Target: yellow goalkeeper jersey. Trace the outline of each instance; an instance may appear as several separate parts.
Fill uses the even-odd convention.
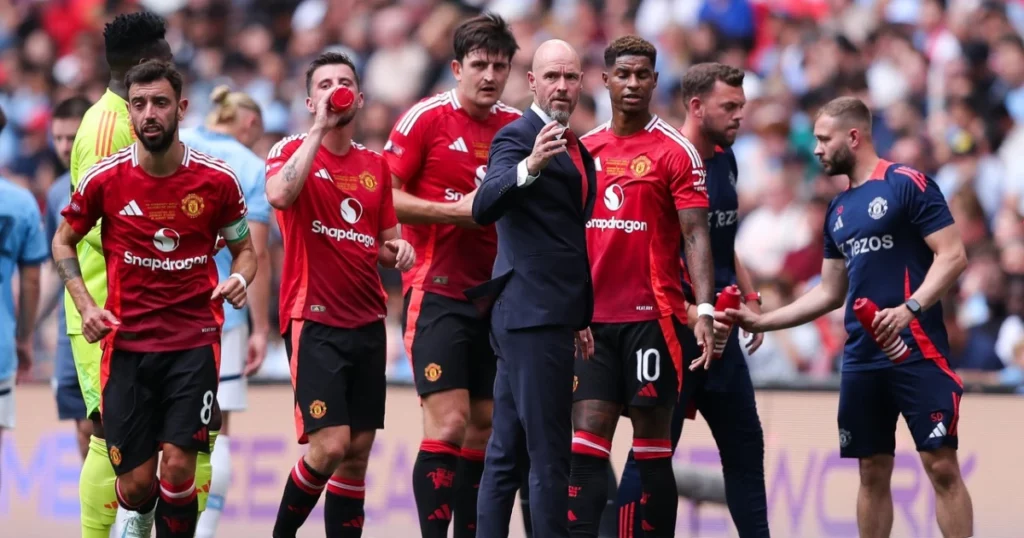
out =
[[[102,97],[85,114],[73,144],[70,168],[72,192],[76,189],[79,181],[93,165],[102,159],[135,142],[135,134],[130,120],[127,102],[108,88]],[[107,286],[105,265],[100,238],[100,223],[98,223],[82,242],[78,243],[77,250],[85,286],[98,306],[104,307],[107,296]],[[69,294],[65,291],[65,301],[67,332],[70,336],[82,334],[82,319]]]

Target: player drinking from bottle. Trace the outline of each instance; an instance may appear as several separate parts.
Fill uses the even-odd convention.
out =
[[[959,410],[963,384],[947,363],[949,348],[940,301],[967,265],[964,246],[944,198],[934,182],[918,170],[879,159],[871,138],[871,113],[867,106],[856,98],[842,97],[825,104],[815,121],[816,154],[828,175],[849,177],[849,187],[830,203],[824,227],[825,247],[820,283],[790,305],[761,315],[748,310],[726,311],[741,326],[757,333],[802,325],[846,304],[846,330],[849,335],[844,349],[838,419],[841,458],[859,458],[860,486],[856,503],[859,534],[865,538],[889,537],[893,523],[893,503],[890,482],[894,464],[895,428],[900,413],[904,416],[935,492],[937,521],[944,537],[963,538],[973,535],[973,509],[957,460]],[[853,309],[857,299],[868,299],[881,308],[868,328],[861,325]],[[897,338],[910,348],[910,356],[896,363],[885,354]]]
[[[126,509],[142,513],[156,509],[157,538],[194,535],[198,512],[195,478],[197,453],[210,451],[209,432],[216,397],[220,336],[225,298],[236,308],[244,306],[246,285],[256,274],[256,258],[247,232],[245,200],[238,180],[227,164],[185,146],[178,141],[178,122],[184,117],[188,102],[182,98],[182,77],[168,62],[148,61],[130,70],[125,79],[129,110],[137,142],[95,164],[80,180],[53,242],[53,253],[60,273],[82,319],[83,336],[90,342],[104,340],[101,370],[101,407],[110,461],[118,477],[115,486],[118,502]],[[106,307],[97,307],[84,284],[75,248],[102,218],[101,240],[109,278]],[[234,259],[231,276],[217,284],[217,270],[212,258],[218,234],[224,237]],[[158,452],[163,451],[157,480]]]
[[[711,429],[721,454],[727,503],[739,536],[745,538],[768,536],[767,510],[764,477],[764,440],[749,372],[736,329],[727,333],[725,313],[716,312],[716,339],[727,338],[722,354],[708,371],[698,371],[691,374],[695,380],[680,397],[672,424],[672,449],[678,444],[688,410],[699,410]],[[759,313],[760,299],[749,275],[735,254],[735,239],[738,227],[737,163],[730,147],[735,140],[746,101],[742,87],[744,71],[718,63],[703,63],[689,67],[682,80],[682,95],[689,112],[681,131],[700,153],[707,173],[707,189],[710,205],[709,216],[712,256],[715,268],[715,288],[718,293],[728,286],[738,284],[748,307]],[[622,514],[634,513],[642,498],[636,454],[631,452],[623,471],[618,502]],[[681,340],[685,356],[697,355],[700,350],[691,332],[685,331]],[[683,284],[688,297],[688,320],[695,320],[696,308],[690,286]],[[637,536],[645,536],[639,518],[623,524]],[[752,353],[760,345],[763,335],[754,334],[747,350]]]
[[[672,412],[684,382],[684,359],[679,339],[687,320],[679,265],[680,229],[700,306],[695,331],[704,354],[690,359],[704,366],[712,352],[714,275],[711,261],[705,174],[700,156],[688,140],[650,111],[650,101],[657,83],[656,50],[652,44],[634,35],[614,40],[605,51],[606,72],[602,75],[611,97],[613,119],[580,138],[594,158],[600,199],[586,228],[594,287],[594,357],[577,356],[574,395],[569,517],[571,536],[596,537],[607,496],[606,466],[616,425],[624,407],[634,426],[633,444],[646,502],[637,516],[649,536],[674,536],[678,498],[671,463],[670,427]]]
[[[309,443],[309,450],[293,467],[285,486],[273,533],[274,538],[293,538],[326,487],[324,514],[327,537],[354,538],[362,535],[364,515],[365,476],[375,433],[384,426],[386,383],[386,299],[377,268],[378,263],[404,271],[411,269],[416,257],[410,244],[401,239],[393,205],[390,169],[382,156],[352,141],[355,118],[364,101],[353,62],[343,54],[328,52],[317,57],[306,70],[307,108],[315,117],[309,132],[285,138],[272,148],[267,159],[267,197],[277,213],[285,248],[280,307],[281,329],[290,358],[295,399],[296,431],[299,443]],[[335,90],[355,96],[348,107],[337,111],[329,103]]]
[[[494,226],[480,228],[472,221],[471,210],[475,190],[485,175],[490,143],[497,131],[522,114],[499,101],[508,79],[512,58],[518,48],[507,22],[495,15],[482,15],[464,22],[455,30],[452,72],[458,83],[457,88],[423,100],[406,112],[393,128],[384,154],[391,168],[396,212],[406,237],[417,251],[417,265],[403,278],[406,307],[405,341],[422,404],[424,420],[423,440],[411,474],[423,538],[445,538],[454,511],[455,538],[475,536],[477,490],[483,470],[484,450],[490,435],[496,359],[489,340],[490,322],[481,319],[462,291],[489,280],[498,245]]]

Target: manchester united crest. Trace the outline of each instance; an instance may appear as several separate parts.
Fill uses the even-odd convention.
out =
[[[115,466],[119,466],[122,461],[122,455],[118,447],[112,446],[109,451],[109,456],[111,461]]]
[[[359,175],[359,182],[363,187],[372,192],[378,187],[378,183],[374,175],[368,172],[364,172]]]
[[[315,419],[319,419],[325,416],[327,408],[326,404],[320,400],[314,400],[310,405],[309,412],[310,410],[310,416]]]
[[[197,218],[202,214],[205,208],[205,204],[203,198],[194,193],[190,193],[182,199],[181,206],[182,211],[190,218]]]
[[[431,382],[435,382],[441,377],[442,373],[441,366],[435,363],[431,363],[426,366],[424,372],[424,376],[427,380]]]
[[[644,154],[633,159],[630,165],[630,169],[636,177],[641,177],[649,172],[652,164],[650,159]]]

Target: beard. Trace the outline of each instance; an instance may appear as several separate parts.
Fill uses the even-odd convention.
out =
[[[822,161],[823,168],[831,176],[838,176],[845,175],[849,176],[853,171],[855,162],[855,158],[850,148],[844,145],[837,149],[831,159]]]
[[[134,126],[136,137],[146,150],[152,153],[162,153],[168,150],[174,141],[175,134],[178,128],[178,122],[176,117],[171,120],[170,125],[155,139],[145,136],[139,126]]]
[[[731,134],[727,132],[731,125],[728,125],[720,129],[716,128],[705,121],[701,124],[702,130],[711,141],[714,144],[724,149],[730,148],[735,142],[738,131],[736,131]]]
[[[356,114],[356,108],[353,106],[348,112],[339,118],[337,124],[336,122],[335,128],[341,128],[346,126],[352,122],[355,118]]]

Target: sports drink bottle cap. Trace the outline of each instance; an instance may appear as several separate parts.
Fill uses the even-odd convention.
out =
[[[343,112],[350,108],[354,102],[355,97],[353,92],[348,87],[341,86],[333,91],[329,100],[330,109],[335,112]]]

